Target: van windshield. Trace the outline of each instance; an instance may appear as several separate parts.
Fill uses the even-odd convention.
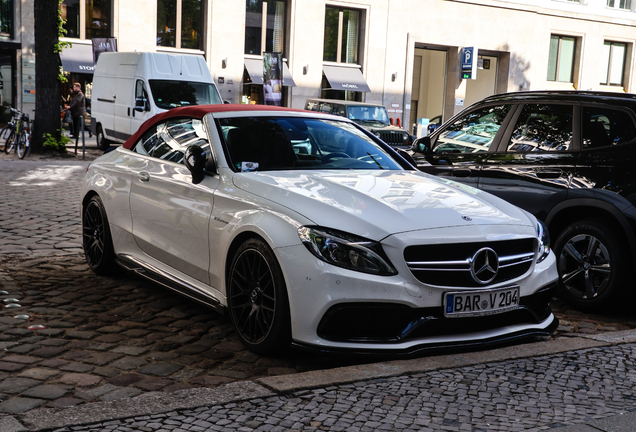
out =
[[[218,93],[214,85],[209,83],[169,80],[149,80],[150,89],[154,100],[157,107],[163,109],[169,109],[184,106],[194,105],[217,104],[222,103]]]

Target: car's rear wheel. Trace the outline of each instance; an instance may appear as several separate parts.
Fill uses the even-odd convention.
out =
[[[84,208],[82,220],[83,246],[86,260],[90,268],[97,274],[103,275],[111,273],[116,267],[114,250],[108,220],[104,206],[99,196],[93,196]]]
[[[263,240],[256,238],[247,240],[241,245],[233,256],[228,277],[228,305],[232,324],[243,344],[251,351],[262,355],[279,353],[288,347],[291,341],[291,331],[288,296],[282,272],[274,253]]]
[[[600,220],[590,219],[575,222],[568,226],[557,238],[554,249],[556,254],[559,274],[559,292],[562,298],[574,306],[582,310],[602,310],[612,305],[617,299],[621,291],[627,267],[626,253],[616,233],[610,229]]]

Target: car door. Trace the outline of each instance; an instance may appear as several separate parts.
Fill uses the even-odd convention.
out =
[[[439,130],[431,139],[431,151],[425,154],[415,153],[414,157],[418,169],[428,173],[461,182],[476,187],[478,186],[481,166],[491,153],[503,134],[505,125],[513,107],[511,103],[496,103],[475,108],[443,126]]]
[[[497,150],[483,163],[479,187],[484,190],[493,194],[532,213],[540,219],[545,220],[550,210],[557,204],[566,199],[579,153],[578,143],[579,137],[579,106],[572,103],[546,102],[528,102],[518,106],[510,124]]]
[[[213,206],[213,194],[218,186],[218,179],[212,176],[206,176],[202,182],[193,185],[191,174],[183,162],[184,151],[189,144],[198,144],[209,153],[209,142],[201,119],[172,119],[160,124],[146,133],[132,149],[140,155],[138,163],[134,170],[130,199],[133,235],[140,249],[154,259],[186,275],[209,285],[209,240],[208,236],[209,222]]]

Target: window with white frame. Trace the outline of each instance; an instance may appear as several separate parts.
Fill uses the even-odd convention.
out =
[[[245,39],[245,54],[261,55],[265,52],[284,52],[286,19],[285,16],[286,6],[286,2],[281,0],[246,0],[246,16]]]
[[[572,83],[575,63],[576,38],[567,36],[552,35],[550,43],[547,80],[557,82]]]
[[[627,48],[627,44],[616,42],[605,41],[603,49],[603,53],[602,57],[603,65],[602,73],[600,79],[600,84],[611,86],[623,86],[626,57]]]
[[[361,22],[362,14],[360,10],[349,9],[327,6],[326,9],[324,39],[324,44],[323,61],[347,63],[358,63],[361,34]]]
[[[203,41],[202,34],[202,29],[204,5],[202,0],[157,0],[157,36],[156,40],[157,46],[179,48],[197,49],[201,50]]]
[[[67,32],[65,36],[70,38],[89,39],[100,37],[112,37],[112,18],[113,14],[111,0],[63,0],[60,5],[61,15],[65,22],[63,27]]]
[[[625,10],[632,10],[632,0],[607,0],[607,7],[610,8]]]

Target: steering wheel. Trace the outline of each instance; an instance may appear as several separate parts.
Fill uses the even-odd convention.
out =
[[[330,161],[332,159],[337,157],[348,158],[352,158],[347,153],[341,152],[333,152],[321,158],[322,162],[326,163]]]

